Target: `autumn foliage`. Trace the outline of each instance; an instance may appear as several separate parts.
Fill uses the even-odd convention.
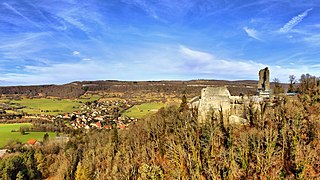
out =
[[[47,142],[43,146],[33,147],[29,149],[20,148],[13,154],[0,160],[0,176],[9,179],[20,177],[26,179],[30,178],[37,179],[45,178],[60,179],[315,179],[319,178],[320,168],[319,156],[320,152],[319,130],[320,126],[319,122],[320,93],[316,90],[295,98],[280,97],[272,104],[261,103],[261,111],[246,110],[244,115],[252,121],[246,125],[232,125],[227,123],[228,118],[221,114],[213,117],[203,124],[199,124],[197,120],[197,111],[193,109],[174,107],[160,109],[158,113],[124,130],[113,129],[109,130],[98,130],[74,133],[67,143],[52,141]]]

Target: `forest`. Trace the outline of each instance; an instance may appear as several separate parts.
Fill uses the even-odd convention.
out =
[[[24,146],[14,141],[6,147],[12,152],[0,160],[0,178],[5,179],[66,179],[70,180],[99,179],[319,179],[320,169],[320,143],[319,138],[320,120],[320,91],[318,79],[312,76],[307,77],[300,82],[300,87],[296,90],[300,92],[296,98],[282,96],[276,96],[274,106],[268,107],[264,102],[260,104],[262,111],[256,111],[250,107],[246,109],[244,116],[249,120],[249,124],[239,125],[228,124],[228,117],[224,117],[222,113],[214,115],[204,123],[200,124],[197,120],[197,109],[189,109],[186,100],[182,101],[180,106],[172,106],[160,109],[157,113],[136,124],[125,130],[114,128],[110,130],[79,131],[73,131],[70,140],[66,142],[51,141],[44,137],[44,144],[40,146]]]

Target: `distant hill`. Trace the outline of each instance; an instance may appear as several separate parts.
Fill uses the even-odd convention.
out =
[[[224,80],[201,80],[179,81],[176,80],[172,81],[134,81],[101,80],[97,81],[77,81],[62,85],[46,85],[24,86],[12,86],[0,87],[0,94],[9,95],[24,95],[34,97],[45,97],[50,96],[64,98],[76,98],[82,95],[88,91],[91,92],[105,91],[108,92],[130,92],[134,91],[155,92],[167,92],[189,94],[194,94],[199,93],[202,88],[208,86],[225,86],[228,88],[232,95],[239,95],[240,93],[247,94],[254,94],[256,90],[257,81],[251,80],[228,81]]]
[[[85,93],[85,89],[84,91],[81,86],[78,86],[70,84],[67,84],[63,85],[48,85],[28,86],[14,86],[0,87],[0,94],[9,95],[24,95],[34,97],[44,97],[49,96],[65,98],[71,98],[78,97]]]

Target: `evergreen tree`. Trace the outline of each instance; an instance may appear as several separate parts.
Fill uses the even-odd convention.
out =
[[[179,109],[180,112],[187,110],[189,107],[188,106],[187,99],[185,95],[183,95],[181,99],[181,103]]]
[[[49,141],[49,135],[50,134],[46,133],[43,138],[43,142],[46,143]]]

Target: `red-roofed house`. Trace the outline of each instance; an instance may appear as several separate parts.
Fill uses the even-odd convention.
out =
[[[27,144],[30,145],[36,145],[34,144],[38,141],[32,138],[28,141],[27,140]]]
[[[99,121],[95,123],[98,128],[101,128],[102,126],[100,122],[101,121]]]
[[[112,129],[112,126],[110,125],[106,125],[105,124],[104,129]]]

